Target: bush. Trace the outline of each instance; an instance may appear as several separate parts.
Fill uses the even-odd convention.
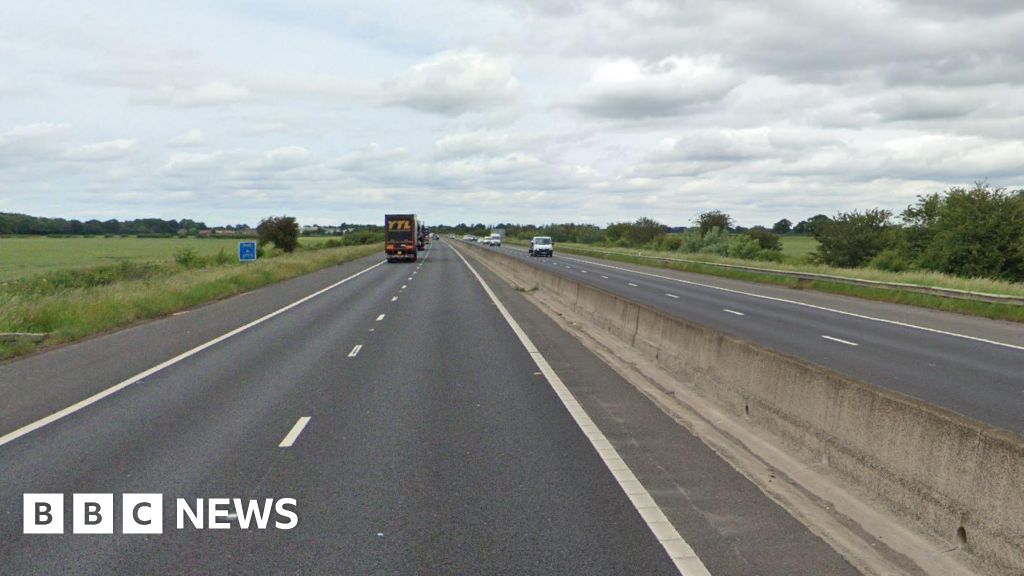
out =
[[[728,256],[735,258],[753,260],[760,259],[762,250],[757,240],[751,236],[744,234],[736,237],[728,246]]]
[[[729,227],[733,224],[733,220],[731,216],[718,210],[711,210],[699,214],[696,222],[699,228],[699,232],[702,237],[716,229],[727,231]]]
[[[729,248],[729,236],[727,230],[720,228],[714,228],[703,235],[699,230],[695,229],[689,230],[681,234],[682,244],[681,251],[688,253],[695,253],[714,254],[727,257]]]
[[[232,262],[233,258],[227,254],[227,253],[222,247],[214,257],[215,264],[220,265],[224,265]]]
[[[815,259],[832,266],[843,267],[857,267],[869,261],[882,251],[894,245],[897,231],[890,221],[891,214],[888,210],[872,209],[864,212],[855,211],[840,214],[834,219],[825,223],[820,230],[816,237],[819,242],[819,246],[815,255]]]
[[[889,248],[882,251],[872,258],[869,264],[870,267],[891,272],[900,272],[905,271],[911,268],[910,262],[902,252],[895,248]]]
[[[676,235],[664,235],[660,241],[660,249],[666,251],[677,251],[683,246],[683,239]]]
[[[286,216],[264,218],[259,224],[257,230],[260,245],[271,243],[277,248],[287,253],[294,252],[298,245],[299,228],[295,218]]]
[[[771,251],[781,251],[782,247],[780,237],[776,234],[761,226],[755,226],[746,232],[744,236],[754,239],[762,250]]]
[[[953,188],[944,193],[920,197],[917,204],[909,207],[901,216],[908,225],[903,235],[905,250],[925,268],[959,276],[1000,278],[1015,281],[1024,280],[1024,252],[1020,248],[1024,243],[1024,192],[1009,193],[1003,189],[993,189],[981,182],[972,189]]]
[[[200,262],[200,258],[197,251],[194,248],[186,247],[175,252],[173,257],[176,263],[185,267],[196,267]]]

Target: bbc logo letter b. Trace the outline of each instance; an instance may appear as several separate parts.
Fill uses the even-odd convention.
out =
[[[59,493],[35,494],[26,493],[23,497],[23,533],[28,534],[62,534],[64,529],[63,513],[64,495]]]
[[[113,494],[82,494],[74,493],[73,498],[72,531],[76,534],[112,534],[114,529],[114,501]]]

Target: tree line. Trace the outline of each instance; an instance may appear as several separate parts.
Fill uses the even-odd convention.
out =
[[[191,234],[207,228],[206,224],[189,219],[177,220],[167,220],[155,218],[146,218],[121,221],[114,219],[103,221],[95,219],[83,221],[72,219],[39,217],[13,213],[0,213],[0,234],[9,235],[159,235],[177,235],[181,229]]]
[[[603,228],[591,224],[563,223],[541,225],[497,224],[512,238],[527,239],[536,235],[551,236],[556,243],[564,242],[707,254],[755,260],[783,260],[781,237],[790,233],[811,236],[818,240],[818,247],[807,260],[838,267],[872,267],[889,271],[928,270],[966,277],[983,277],[1017,282],[1024,281],[1024,191],[995,188],[982,181],[969,188],[957,187],[920,197],[899,214],[877,208],[838,213],[832,216],[819,214],[793,224],[785,218],[770,226],[739,227],[729,214],[716,210],[702,212],[694,219],[692,227],[671,228],[651,218],[642,217],[632,221],[612,223]],[[481,223],[440,227],[454,233],[483,235],[491,229]]]

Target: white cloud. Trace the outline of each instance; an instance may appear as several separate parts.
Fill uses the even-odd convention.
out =
[[[582,86],[574,104],[580,110],[591,115],[614,118],[644,118],[674,116],[683,114],[699,105],[716,103],[740,83],[737,75],[723,68],[712,58],[698,59],[671,57],[646,66],[628,58],[601,64],[594,72],[590,80]]]
[[[226,81],[217,81],[185,88],[168,85],[159,85],[154,89],[141,91],[134,96],[135,101],[142,104],[161,105],[177,107],[188,107],[217,106],[237,103],[250,99],[252,95],[248,88],[236,85]]]
[[[285,169],[294,168],[306,164],[311,155],[307,149],[301,146],[287,146],[274,149],[265,153],[263,158],[265,166],[277,169]]]
[[[454,116],[507,104],[517,97],[520,87],[519,80],[513,75],[510,64],[504,60],[479,51],[447,51],[412,67],[401,76],[383,84],[381,97],[385,103],[404,106],[420,111],[450,116]]]
[[[87,162],[112,160],[124,157],[134,152],[137,148],[137,140],[133,138],[131,139],[119,139],[77,146],[69,149],[63,155],[64,158],[69,160]]]
[[[220,151],[205,153],[178,153],[172,154],[162,167],[164,171],[170,173],[184,173],[202,171],[206,171],[221,167],[222,163],[225,159],[225,153]]]
[[[205,137],[201,129],[193,129],[169,140],[167,145],[174,147],[191,147],[203,145],[205,142]]]

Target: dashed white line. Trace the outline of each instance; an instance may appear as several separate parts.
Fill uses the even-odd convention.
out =
[[[739,316],[743,316],[746,314],[741,312],[740,312],[729,309],[723,309],[724,312],[732,314]]]
[[[638,287],[638,284],[637,284],[630,282],[627,284],[632,287]]]
[[[290,448],[295,442],[312,417],[305,416],[299,418],[278,446],[281,448]]]
[[[408,286],[403,284],[401,287],[402,290],[406,289],[407,287]]]
[[[362,347],[361,343],[360,345],[356,345],[348,355],[348,357],[353,357],[357,356],[360,351]]]
[[[837,338],[826,335],[822,335],[821,338],[836,342],[855,347],[860,345],[857,343]]]
[[[398,300],[398,296],[393,296],[391,300],[393,302],[397,301]]]
[[[76,403],[6,434],[0,437],[0,447],[19,438],[87,407],[164,369],[174,365],[219,343],[286,312],[384,264],[385,260],[381,261],[259,318],[219,336],[152,367]],[[243,296],[252,292],[239,295]]]
[[[382,321],[385,317],[385,314],[381,313],[376,319],[377,323],[378,322]]]
[[[586,274],[589,272],[586,270],[581,270],[582,273]]]
[[[601,278],[605,279],[609,279],[609,277],[608,276],[602,275]]]
[[[407,281],[409,281],[413,280],[412,276],[411,276],[407,278]]]
[[[681,297],[679,296],[674,294],[668,293],[664,294],[668,297],[675,299],[679,299]]]
[[[645,276],[657,278],[690,285],[772,301],[814,309],[870,321],[878,322],[942,335],[970,340],[1017,350],[1024,350],[1024,345],[1019,345],[918,325],[841,310],[794,300],[732,289],[705,283],[691,281],[607,264],[562,256],[565,258],[576,261],[583,262],[609,269],[617,270]]]

